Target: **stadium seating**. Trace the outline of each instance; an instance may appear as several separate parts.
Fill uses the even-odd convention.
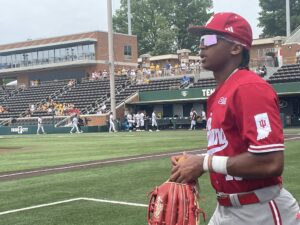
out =
[[[291,64],[289,65],[284,65],[280,68],[269,78],[268,82],[271,83],[278,83],[291,82],[295,82],[300,81],[300,64]]]
[[[56,102],[61,103],[70,103],[84,113],[96,113],[97,109],[104,103],[106,104],[106,111],[110,111],[110,88],[109,79],[105,80],[83,81],[72,87],[69,87],[66,80],[45,82],[39,86],[35,86],[24,89],[18,89],[7,87],[6,90],[0,90],[0,104],[8,109],[8,112],[2,113],[0,114],[0,118],[16,118],[25,116],[24,112],[29,111],[29,105],[52,99]],[[125,100],[130,96],[138,91],[153,91],[175,89],[179,89],[181,85],[182,77],[170,77],[162,79],[153,79],[148,81],[147,83],[133,82],[128,78],[124,76],[116,76],[115,84],[116,88],[116,106]],[[280,68],[269,78],[268,82],[272,83],[287,82],[300,81],[300,64],[293,64],[291,65],[285,65]],[[191,77],[191,88],[206,87],[216,87],[216,81],[212,78],[199,79],[196,83],[193,82],[194,77]],[[52,116],[48,113],[35,111],[32,115],[33,117],[40,116]]]
[[[106,111],[110,111],[110,89],[109,80],[84,81],[72,87],[69,87],[66,80],[62,81],[44,82],[42,85],[30,87],[10,98],[3,101],[3,105],[8,108],[8,113],[0,113],[0,118],[19,118],[24,117],[29,110],[29,105],[34,104],[36,105],[41,102],[45,102],[51,99],[59,103],[72,103],[75,107],[84,113],[95,113],[97,108],[101,106],[101,104],[105,103],[107,108]],[[151,91],[175,89],[180,89],[182,79],[181,77],[162,79],[150,80],[149,83],[141,84],[133,82],[127,77],[116,77],[115,83],[116,91],[116,103],[117,105],[126,100],[130,96],[138,91]],[[31,116],[33,117],[42,116],[52,116],[52,113],[41,111],[34,111]],[[207,85],[210,80],[207,81],[203,80],[199,82],[195,85]],[[29,121],[27,118],[26,123],[30,123]],[[193,77],[191,77],[191,82],[193,82]]]
[[[198,87],[196,88],[201,87],[215,87],[217,85],[216,82],[214,78],[207,78],[205,79],[200,79],[196,82],[195,82],[193,86],[194,88]]]
[[[43,100],[51,98],[56,91],[60,91],[66,84],[67,83],[57,82],[53,81],[39,86],[35,86],[27,88],[11,97],[3,101],[2,104],[6,109],[7,107],[8,112],[0,114],[0,118],[11,118],[9,117],[15,118],[19,117],[21,114],[29,110],[29,105],[32,104],[36,104]]]

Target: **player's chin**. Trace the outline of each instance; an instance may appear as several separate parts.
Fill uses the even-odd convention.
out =
[[[212,66],[208,63],[210,62],[205,62],[201,64],[201,67],[206,70],[212,70]]]

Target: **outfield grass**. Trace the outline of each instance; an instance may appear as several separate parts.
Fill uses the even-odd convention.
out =
[[[85,197],[147,204],[148,199],[147,195],[155,185],[160,184],[168,178],[171,168],[169,159],[154,160],[102,167],[42,176],[10,181],[0,182],[0,213],[4,211],[80,197]],[[25,149],[1,153],[0,164],[4,163],[10,169],[6,170],[2,164],[1,171],[11,171],[22,168],[34,168],[45,165],[49,160],[49,165],[92,160],[154,152],[169,151],[184,149],[190,149],[204,146],[204,132],[175,132],[148,133],[140,133],[94,134],[87,134],[80,136],[59,135],[35,136],[27,136],[23,138],[1,139],[1,146],[25,146]],[[4,215],[0,215],[0,225],[103,225],[146,225],[146,208],[85,201],[77,201]],[[300,201],[299,174],[298,163],[300,159],[299,149],[300,141],[292,141],[287,143],[284,177],[284,186]],[[205,197],[204,203],[201,202],[209,218],[212,214],[216,203],[215,196],[207,175],[200,178],[202,196]],[[26,163],[21,162],[26,159]],[[21,166],[17,166],[20,162]]]
[[[171,151],[198,148],[204,148],[206,144],[205,135],[203,131],[194,132],[180,131],[170,131],[168,132],[158,132],[112,133],[77,134],[47,135],[7,136],[9,137],[1,139],[0,148],[22,148],[1,153],[0,162],[0,172],[37,168],[47,166],[63,165],[68,163],[83,162],[117,157],[128,156],[150,153]]]

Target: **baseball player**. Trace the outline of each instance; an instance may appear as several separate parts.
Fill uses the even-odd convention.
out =
[[[133,117],[131,113],[128,113],[127,116],[129,131],[130,132],[132,132],[133,128],[133,126],[134,122]]]
[[[206,114],[204,110],[201,110],[201,127],[204,129],[206,129],[206,120],[207,122]]]
[[[142,131],[140,130],[141,122],[140,112],[139,110],[135,116],[136,126],[136,131]]]
[[[155,110],[153,110],[151,118],[152,125],[151,123],[152,127],[153,128],[148,131],[152,132],[152,129],[156,128],[156,131],[159,131],[157,122],[157,118]]]
[[[218,84],[216,90],[209,98],[207,104],[207,134],[208,142],[207,155],[187,155],[186,160],[177,164],[178,156],[172,157],[173,168],[170,180],[184,183],[196,179],[205,172],[210,172],[211,183],[216,192],[217,207],[208,225],[236,224],[250,225],[254,224],[275,225],[300,225],[299,205],[293,196],[284,188],[281,175],[284,167],[284,140],[282,126],[280,118],[278,99],[276,93],[270,85],[256,74],[248,69],[249,53],[252,42],[252,31],[248,22],[239,15],[232,13],[217,13],[209,20],[205,26],[198,26],[190,27],[189,31],[201,37],[199,46],[202,65],[204,69],[212,71]]]
[[[71,134],[73,134],[73,130],[76,130],[76,133],[80,133],[80,132],[78,128],[78,118],[76,113],[72,120],[72,127],[70,131]]]
[[[196,125],[197,113],[195,110],[195,109],[192,108],[190,114],[191,123],[189,131],[190,130],[195,130]]]
[[[144,131],[145,129],[145,115],[143,111],[141,111],[139,115],[141,116],[139,116],[140,120],[140,127],[141,131]]]
[[[116,132],[115,126],[114,123],[113,114],[111,111],[109,117],[109,121],[110,127],[109,128],[109,132],[113,132],[111,131]]]
[[[45,134],[46,134],[44,130],[42,121],[42,117],[38,117],[38,122],[37,131],[37,135],[41,134],[40,133],[40,129],[44,135]]]

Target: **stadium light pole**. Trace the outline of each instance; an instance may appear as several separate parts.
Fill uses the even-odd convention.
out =
[[[113,114],[113,118],[116,119],[116,111],[115,92],[115,82],[114,65],[114,61],[113,42],[113,36],[112,17],[112,0],[107,0],[107,4],[108,32],[108,46],[109,60],[108,65],[109,63],[110,82],[110,89],[111,107],[111,111]]]
[[[289,37],[290,35],[290,0],[286,0],[286,36]]]
[[[128,10],[128,16],[127,14],[128,18],[128,35],[132,35],[131,20],[131,0],[127,0]]]

